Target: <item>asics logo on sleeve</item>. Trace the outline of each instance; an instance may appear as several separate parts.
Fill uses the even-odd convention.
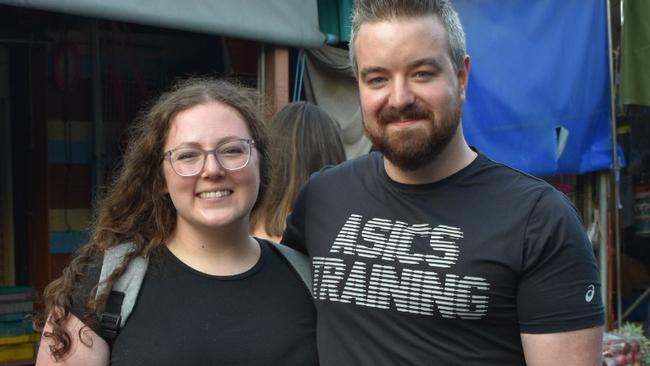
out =
[[[586,302],[590,302],[593,300],[595,293],[595,286],[592,284],[587,287],[587,291],[585,295],[585,300]]]

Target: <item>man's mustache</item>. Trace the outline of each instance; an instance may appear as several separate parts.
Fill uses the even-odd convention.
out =
[[[381,124],[387,124],[397,120],[406,119],[411,119],[415,120],[426,119],[433,121],[434,119],[434,114],[429,110],[425,108],[418,103],[412,103],[400,109],[388,106],[384,108],[379,112],[378,117],[378,122]]]

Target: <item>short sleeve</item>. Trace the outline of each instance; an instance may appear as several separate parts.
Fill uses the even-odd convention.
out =
[[[522,273],[518,281],[517,301],[518,315],[521,333],[550,333],[581,329],[604,324],[604,318],[599,271],[594,254],[575,208],[562,193],[552,188],[548,188],[541,194],[530,215],[527,226],[522,262]]]

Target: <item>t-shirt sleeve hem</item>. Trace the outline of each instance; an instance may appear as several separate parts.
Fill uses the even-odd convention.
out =
[[[537,325],[528,325],[520,324],[520,333],[542,334],[572,331],[590,328],[604,325],[604,315],[597,315],[577,321],[551,324]]]

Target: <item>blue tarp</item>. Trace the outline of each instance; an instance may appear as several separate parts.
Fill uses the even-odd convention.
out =
[[[465,28],[467,36],[467,49],[471,59],[470,76],[463,116],[464,131],[469,142],[494,159],[536,175],[551,175],[557,173],[582,173],[609,168],[611,164],[610,99],[606,5],[606,1],[562,0],[551,1],[491,0],[456,0],[455,4]],[[566,145],[558,159],[558,127],[563,127],[567,133]]]

